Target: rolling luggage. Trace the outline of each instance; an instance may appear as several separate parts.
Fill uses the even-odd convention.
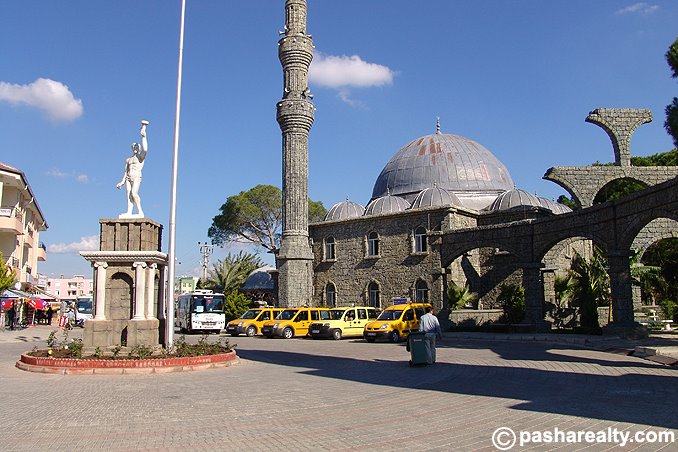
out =
[[[416,331],[410,333],[408,337],[407,348],[410,352],[411,355],[409,363],[410,366],[419,365],[426,365],[428,362],[428,355],[426,334],[422,332]]]

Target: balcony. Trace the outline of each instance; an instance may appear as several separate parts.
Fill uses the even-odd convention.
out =
[[[37,250],[37,260],[40,261],[46,261],[46,247],[44,243],[40,242],[38,247]]]
[[[24,239],[24,246],[29,248],[33,248],[34,246],[34,240],[35,240],[33,236],[29,234],[25,234],[23,235]]]
[[[23,225],[22,216],[19,210],[13,207],[2,206],[4,207],[0,207],[0,232],[9,232],[18,235],[23,233]]]

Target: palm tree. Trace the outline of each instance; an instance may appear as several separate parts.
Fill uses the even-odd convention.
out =
[[[208,279],[202,284],[206,287],[226,293],[237,291],[251,272],[258,268],[262,267],[264,263],[258,255],[241,251],[236,255],[229,254],[222,260],[217,261],[208,272]]]
[[[458,286],[453,281],[448,285],[447,294],[448,302],[451,310],[462,309],[468,307],[472,307],[478,298],[478,294],[470,291],[468,284],[462,287]]]
[[[609,276],[606,269],[607,263],[600,249],[594,246],[594,254],[588,261],[576,252],[571,265],[570,274],[572,281],[572,301],[579,306],[580,326],[588,332],[597,332],[599,328],[597,306],[609,306],[611,301]]]

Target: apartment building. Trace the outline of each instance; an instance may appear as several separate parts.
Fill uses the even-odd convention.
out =
[[[20,170],[0,162],[0,251],[4,260],[14,269],[23,290],[37,284],[38,262],[46,260],[46,247],[39,240],[39,234],[48,228],[47,223],[24,173]]]
[[[59,278],[46,278],[46,281],[44,289],[47,293],[62,301],[73,300],[80,296],[93,294],[93,279],[80,275],[75,275],[70,278],[65,278],[62,276]]]

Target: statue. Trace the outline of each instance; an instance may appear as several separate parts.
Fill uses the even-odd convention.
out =
[[[137,143],[132,144],[133,155],[126,160],[125,167],[125,172],[122,180],[116,186],[119,190],[124,184],[127,192],[127,211],[119,215],[119,218],[143,218],[144,214],[141,205],[141,200],[138,192],[142,177],[142,171],[148,148],[146,133],[146,128],[150,122],[142,119],[140,132],[141,138],[141,146]],[[138,213],[133,215],[132,211],[134,206],[136,206]]]

